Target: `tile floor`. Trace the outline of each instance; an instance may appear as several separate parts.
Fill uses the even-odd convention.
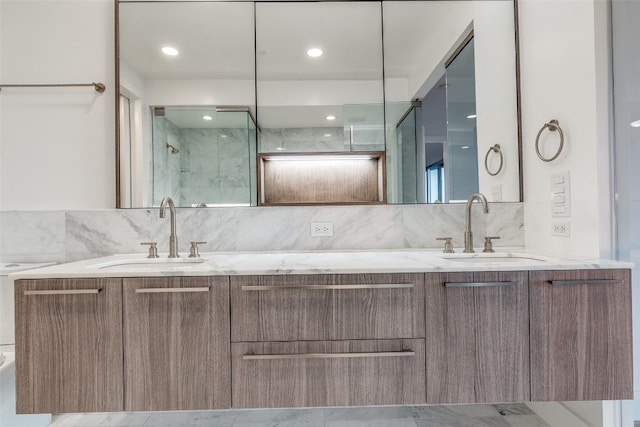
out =
[[[202,427],[206,426],[225,427],[489,427],[549,427],[544,421],[523,404],[504,404],[498,405],[405,406],[354,408],[333,408],[270,410],[238,410],[159,412],[115,413],[67,414],[55,416],[50,427],[87,427],[110,426],[131,427],[135,426],[174,427]]]

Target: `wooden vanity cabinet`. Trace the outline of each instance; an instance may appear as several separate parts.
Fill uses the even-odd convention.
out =
[[[520,402],[529,400],[529,333],[527,272],[470,272],[466,273],[429,273],[425,274],[426,302],[426,377],[427,403],[439,403]]]
[[[420,404],[425,402],[424,373],[424,338],[401,340],[298,341],[294,342],[260,342],[232,344],[233,388],[234,408],[254,408],[383,405],[402,404]]]
[[[424,274],[338,274],[324,275],[231,276],[231,306],[233,383],[232,390],[234,407],[288,407],[402,404],[419,404],[425,402],[424,347]]]
[[[388,339],[424,337],[424,274],[336,274],[327,275],[231,276],[231,315],[232,342],[318,340],[373,339]]]
[[[530,286],[532,401],[608,400],[633,398],[632,376],[631,286],[630,271],[619,269],[613,270],[594,269],[573,271],[530,271]]]
[[[63,279],[17,280],[15,284],[16,324],[16,373],[17,413],[30,413],[102,412],[123,410],[122,327],[122,279]]]
[[[126,278],[123,283],[124,331],[124,355],[125,411],[187,410],[225,408],[230,408],[230,379],[229,294],[228,277],[168,277],[164,278]]]

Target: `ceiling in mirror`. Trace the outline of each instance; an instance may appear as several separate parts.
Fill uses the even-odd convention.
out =
[[[495,201],[518,201],[520,196],[514,24],[514,4],[512,0],[285,2],[215,1],[119,1],[118,31],[120,100],[118,104],[119,140],[119,207],[145,207],[157,205],[160,194],[178,196],[182,206],[256,204],[259,153],[384,152],[387,203],[457,202],[452,185],[473,186]],[[499,143],[504,156],[504,168],[495,178],[484,171],[485,151]],[[454,70],[446,67],[468,41],[473,34],[472,63]],[[206,153],[186,147],[204,142],[190,138],[198,132],[208,132],[209,144]],[[464,178],[462,160],[475,163],[475,181]],[[236,130],[234,142],[242,140],[243,148],[230,145],[226,129],[243,129],[241,136]],[[436,197],[428,197],[428,190],[438,178],[443,191]],[[456,156],[465,145],[473,156]],[[242,150],[241,161],[232,161],[234,150]],[[175,48],[177,55],[163,54],[162,47]],[[309,56],[309,49],[319,49],[322,55]],[[476,109],[468,112],[469,93]],[[463,69],[472,71],[470,75],[454,75]],[[164,108],[165,115],[155,115],[156,107]],[[460,136],[472,137],[474,145],[464,141]],[[172,154],[166,144],[176,147],[178,153]],[[246,114],[220,114],[226,111]],[[223,194],[234,194],[228,201]]]

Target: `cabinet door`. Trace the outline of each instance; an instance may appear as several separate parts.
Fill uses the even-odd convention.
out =
[[[424,337],[424,297],[423,274],[362,274],[358,275],[303,275],[231,277],[232,321],[232,341],[272,341],[403,338]]]
[[[631,282],[629,270],[582,270],[578,271],[530,271],[532,400],[543,401],[632,399],[632,343],[631,320]]]
[[[234,407],[302,407],[404,404],[419,404],[425,402],[424,368],[424,339],[409,339],[405,340],[371,340],[241,343],[232,343],[233,389]]]
[[[228,277],[173,277],[169,278],[146,278],[124,279],[125,399],[125,411],[144,411],[230,408],[229,334]]]
[[[123,411],[122,330],[122,279],[48,279],[44,280],[17,280],[15,286],[16,320],[16,388],[18,413],[47,413]]]
[[[427,403],[459,403],[529,401],[528,293],[526,272],[471,272],[467,273],[429,274],[425,275],[427,334],[426,367]]]

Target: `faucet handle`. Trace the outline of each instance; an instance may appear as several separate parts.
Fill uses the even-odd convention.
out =
[[[455,252],[453,248],[452,237],[439,237],[435,239],[438,240],[443,240],[445,241],[443,253],[453,253]]]
[[[495,239],[500,239],[500,237],[498,236],[487,236],[486,238],[485,236],[484,247],[483,252],[487,253],[491,253],[495,252],[493,248],[493,244],[492,240]]]
[[[140,245],[149,245],[149,250],[147,258],[158,258],[159,256],[157,250],[157,242],[141,242]]]
[[[191,241],[190,253],[188,257],[191,258],[195,258],[200,257],[198,249],[198,245],[201,244],[205,244],[208,242],[204,241]]]

